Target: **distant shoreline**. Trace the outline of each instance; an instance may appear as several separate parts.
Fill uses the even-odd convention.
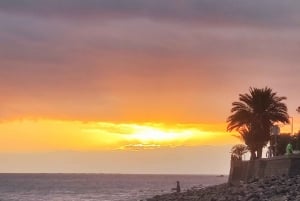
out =
[[[230,175],[216,174],[177,174],[159,173],[81,173],[76,172],[72,173],[56,172],[19,172],[0,172],[0,174],[29,174],[27,175],[34,174],[66,174],[64,175],[73,174],[79,174],[86,175],[84,174],[91,175],[89,174],[102,175],[147,175],[152,176],[150,175],[159,176],[196,176],[210,176],[215,177],[213,176],[220,177],[227,177]]]

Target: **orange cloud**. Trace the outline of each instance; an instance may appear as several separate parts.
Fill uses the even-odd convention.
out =
[[[226,133],[222,132],[216,127],[212,130],[208,130],[202,125],[176,124],[142,123],[121,123],[99,122],[60,121],[56,120],[24,120],[22,121],[14,121],[2,122],[0,125],[0,136],[2,140],[0,142],[0,152],[31,152],[50,151],[73,150],[81,151],[125,149],[140,148],[150,148],[186,146],[191,146],[225,144],[232,144],[237,140]]]

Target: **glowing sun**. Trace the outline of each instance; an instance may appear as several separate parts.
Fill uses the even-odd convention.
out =
[[[181,131],[168,130],[166,129],[148,126],[136,126],[134,130],[136,130],[128,137],[131,139],[139,140],[142,143],[148,143],[159,142],[157,143],[176,141],[181,140],[187,138],[191,136],[191,132]]]

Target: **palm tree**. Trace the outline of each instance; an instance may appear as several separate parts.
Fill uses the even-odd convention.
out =
[[[242,160],[242,156],[249,151],[247,146],[242,144],[236,144],[238,145],[234,145],[232,148],[230,154],[231,152],[231,156],[232,160]]]
[[[256,153],[255,153],[258,148],[258,147],[263,146],[266,144],[258,145],[260,144],[256,142],[259,141],[258,137],[259,137],[258,135],[254,135],[252,131],[250,129],[252,128],[249,128],[246,126],[242,128],[238,130],[239,134],[239,135],[235,137],[237,137],[242,140],[244,141],[247,146],[249,151],[250,151],[251,157],[250,155],[250,160],[254,160],[256,157]]]
[[[228,131],[237,130],[240,134],[242,138],[249,147],[251,154],[251,159],[258,158],[262,158],[262,149],[268,142],[270,138],[270,129],[272,125],[276,122],[289,123],[289,116],[287,112],[287,106],[281,102],[287,98],[277,96],[277,93],[273,92],[271,88],[266,87],[261,89],[251,87],[249,91],[251,94],[239,94],[239,102],[233,102],[231,112],[232,114],[228,117],[227,122],[228,124],[227,129]]]
[[[238,131],[239,134],[238,135],[234,135],[232,136],[236,137],[241,140],[244,141],[248,148],[248,151],[250,151],[250,160],[253,160],[257,158],[256,154],[256,150],[261,146],[265,146],[267,144],[263,143],[263,144],[258,143],[259,141],[259,135],[255,135],[248,126],[241,127]]]

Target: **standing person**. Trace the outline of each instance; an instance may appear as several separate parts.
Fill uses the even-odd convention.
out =
[[[171,190],[173,191],[177,191],[175,192],[180,193],[181,192],[180,183],[178,180],[176,183],[176,185],[177,183],[176,188],[172,188]]]
[[[175,182],[177,183],[176,190],[177,193],[181,192],[180,183],[179,181]]]
[[[272,146],[268,146],[268,149],[266,153],[266,157],[269,158],[273,157],[274,156],[273,151],[273,147]]]
[[[286,147],[286,154],[289,155],[293,154],[293,148],[291,143],[290,140]]]

